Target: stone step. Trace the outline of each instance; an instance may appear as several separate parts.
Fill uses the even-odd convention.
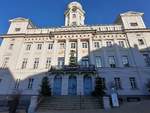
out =
[[[85,96],[79,97],[81,96],[56,96],[54,97],[46,97],[39,106],[38,111],[43,110],[62,110],[60,109],[64,110],[68,110],[83,109],[98,109],[102,108],[102,99],[89,96]]]

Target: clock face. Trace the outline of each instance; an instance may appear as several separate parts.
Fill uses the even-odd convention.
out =
[[[72,10],[74,12],[78,9],[75,7],[73,7]]]

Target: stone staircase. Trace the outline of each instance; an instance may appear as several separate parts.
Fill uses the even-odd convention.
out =
[[[72,110],[87,109],[99,109],[103,108],[103,104],[101,103],[103,103],[101,98],[99,98],[88,96],[55,96],[51,97],[45,97],[41,103],[40,103],[38,108],[37,111],[37,112],[51,110]]]

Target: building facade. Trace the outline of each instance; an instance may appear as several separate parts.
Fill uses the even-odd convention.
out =
[[[117,93],[121,96],[144,96],[149,94],[145,85],[150,78],[150,29],[146,28],[145,24],[142,17],[144,13],[135,12],[131,11],[120,14],[113,25],[94,25],[90,26],[85,24],[85,13],[80,3],[76,2],[71,2],[68,6],[65,15],[65,26],[54,28],[37,28],[29,19],[21,18],[21,17],[10,20],[10,26],[7,33],[1,36],[3,40],[0,50],[0,94],[3,95],[12,94],[16,90],[20,90],[23,95],[38,95],[40,89],[41,81],[44,76],[48,76],[53,95],[90,95],[95,86],[95,78],[99,75],[101,78],[102,84],[105,91],[108,95],[111,93],[111,88],[114,87],[117,89]],[[77,65],[73,67],[70,67],[70,58],[73,56]]]

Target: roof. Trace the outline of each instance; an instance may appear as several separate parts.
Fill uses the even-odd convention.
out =
[[[21,17],[17,17],[19,18],[15,18],[8,21],[13,22],[21,22],[26,21],[27,22],[31,20]]]
[[[131,11],[127,11],[129,12],[121,13],[120,16],[128,16],[126,15],[130,16],[137,15],[143,16],[144,13]]]

